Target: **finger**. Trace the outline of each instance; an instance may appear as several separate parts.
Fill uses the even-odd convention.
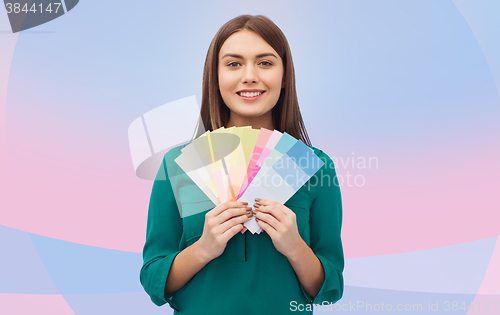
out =
[[[257,211],[254,214],[255,218],[266,223],[272,227],[277,231],[283,230],[282,229],[283,224],[279,221],[273,216],[271,214]]]
[[[273,239],[276,237],[278,232],[271,226],[267,223],[261,220],[256,218],[256,221],[259,226]]]
[[[255,204],[256,204],[260,206],[275,206],[279,208],[286,214],[287,214],[294,211],[291,210],[281,203],[276,201],[260,198],[255,198]]]
[[[244,207],[240,207],[236,208],[230,208],[225,210],[220,214],[217,216],[209,216],[207,212],[205,220],[211,226],[215,228],[235,217],[238,217],[242,215],[245,216],[249,213],[251,213],[251,209],[250,207],[242,208]]]
[[[257,205],[258,207],[262,207],[273,206],[276,204],[280,204],[274,201],[269,200],[260,198],[255,198],[255,202],[254,206]]]
[[[274,216],[277,220],[281,222],[285,220],[286,218],[286,214],[280,209],[282,205],[276,202],[272,202],[272,203],[267,202],[266,204],[262,205],[258,203],[257,203],[253,205],[256,211],[260,211],[261,212],[270,214]]]
[[[246,215],[242,215],[235,217],[232,218],[224,222],[218,227],[216,227],[216,232],[223,234],[234,226],[240,224],[242,224],[250,220],[253,215],[251,212],[250,213]]]
[[[213,216],[217,216],[221,213],[230,208],[238,208],[247,207],[249,203],[245,202],[235,201],[237,202],[228,202],[221,204],[217,206],[213,209],[206,214],[208,214]]]
[[[255,203],[259,204],[260,205],[267,205],[271,202],[269,200],[261,198],[255,198]]]
[[[247,227],[246,229],[245,225],[241,231],[242,234],[247,231]]]
[[[251,207],[248,207],[244,208],[231,208],[226,210],[217,216],[218,222],[221,223],[226,221],[234,217],[236,217],[242,215],[246,215],[251,212],[252,208]]]
[[[232,227],[223,233],[222,232],[223,241],[227,244],[228,241],[235,235],[244,228],[243,224],[239,224]]]

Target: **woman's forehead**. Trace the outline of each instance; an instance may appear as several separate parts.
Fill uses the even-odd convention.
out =
[[[255,57],[260,54],[270,53],[274,54],[278,58],[280,58],[277,52],[273,49],[271,45],[264,40],[261,36],[253,31],[249,30],[241,30],[234,33],[228,37],[221,47],[219,54],[219,59],[221,59],[226,55],[235,54],[247,58],[247,57],[251,58]]]

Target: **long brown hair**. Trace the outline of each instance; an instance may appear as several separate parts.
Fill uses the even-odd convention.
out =
[[[227,22],[218,30],[209,47],[204,65],[202,96],[200,115],[203,128],[198,121],[196,137],[200,136],[206,130],[212,131],[226,125],[229,119],[230,111],[224,102],[219,91],[218,72],[218,55],[223,44],[230,35],[244,29],[253,31],[262,37],[279,55],[283,62],[285,86],[281,91],[280,96],[272,111],[272,115],[275,128],[281,132],[286,132],[297,139],[302,140],[306,145],[311,145],[300,111],[296,91],[294,70],[291,52],[287,39],[279,27],[268,18],[261,15],[240,15]]]

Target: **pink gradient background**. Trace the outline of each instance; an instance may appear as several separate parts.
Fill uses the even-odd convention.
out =
[[[84,111],[87,105],[77,97],[65,101],[72,102],[73,107],[52,113],[43,94],[45,82],[30,94],[8,86],[13,64],[19,72],[36,72],[37,68],[29,69],[29,61],[16,59],[17,34],[1,34],[0,65],[0,171],[1,175],[0,224],[24,231],[76,243],[141,254],[145,239],[147,212],[152,182],[135,177],[128,149],[126,125],[114,124],[112,116],[96,110]],[[403,253],[436,248],[480,240],[500,235],[500,202],[497,196],[500,185],[500,131],[498,123],[500,98],[497,92],[471,101],[443,97],[434,103],[443,107],[476,108],[481,115],[462,118],[462,126],[455,132],[436,133],[426,125],[413,131],[413,137],[396,141],[390,137],[373,141],[372,146],[356,149],[356,156],[376,156],[379,161],[379,169],[359,169],[337,165],[339,175],[362,174],[367,182],[363,187],[345,185],[341,186],[344,210],[342,235],[346,259]],[[462,1],[452,1],[477,39],[491,70],[491,80],[498,92],[500,76],[499,47],[493,43],[484,7],[481,12]],[[74,314],[62,296],[0,293],[0,311],[16,310],[26,314]],[[314,144],[332,157],[349,157],[360,139],[373,131],[368,128],[350,133],[347,127],[343,133],[351,138],[343,141],[332,140],[331,134],[314,131],[315,125],[321,126],[321,116],[304,115]],[[489,298],[488,294],[500,294],[500,243],[498,239],[491,260],[475,301]],[[442,130],[451,130],[453,123],[437,115],[433,124]],[[342,115],[342,108],[337,111],[345,120],[363,119],[364,112]],[[111,98],[122,91],[98,90]],[[33,106],[32,111],[24,112],[23,104]],[[399,135],[399,129],[388,130],[390,135]],[[139,113],[129,113],[130,123]],[[2,17],[0,25],[5,29],[7,25]],[[148,109],[158,106],[150,103]],[[355,145],[347,147],[350,140]]]
[[[1,52],[0,100],[2,177],[2,208],[13,210],[3,211],[0,224],[33,233],[83,244],[140,253],[144,242],[148,200],[152,183],[136,177],[131,170],[130,157],[123,154],[127,148],[116,149],[114,143],[119,132],[105,133],[106,122],[100,122],[96,112],[95,121],[83,120],[70,113],[56,114],[44,111],[43,99],[37,94],[21,95],[19,90],[10,92],[19,96],[22,102],[39,103],[38,112],[18,113],[15,108],[10,108],[10,116],[6,116],[9,71],[17,40],[15,35],[2,38],[4,48]],[[345,211],[343,232],[346,257],[357,257],[397,253],[444,246],[491,237],[499,234],[500,206],[495,192],[500,185],[500,156],[498,128],[492,129],[485,125],[483,130],[463,134],[449,135],[445,147],[422,145],[425,138],[417,139],[421,149],[418,156],[404,148],[378,152],[381,170],[360,170],[370,183],[363,187],[342,187]],[[342,152],[328,144],[328,136],[316,138],[315,144],[333,157]],[[90,132],[91,124],[103,124]],[[340,167],[338,173],[345,176],[345,170]]]

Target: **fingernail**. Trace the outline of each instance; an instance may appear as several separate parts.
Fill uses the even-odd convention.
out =
[[[250,211],[253,209],[250,207],[246,207],[246,211]]]
[[[261,205],[256,204],[253,205],[254,208],[257,208]]]
[[[257,218],[254,219],[257,221],[259,221],[259,219]]]
[[[252,213],[255,214],[256,214],[256,210],[252,210]]]
[[[247,217],[249,217],[249,218],[253,216],[253,214],[254,213],[251,212],[247,213]]]
[[[255,198],[256,203],[257,202],[260,202],[261,199],[259,198]]]
[[[248,205],[248,202],[242,202],[243,205]]]

